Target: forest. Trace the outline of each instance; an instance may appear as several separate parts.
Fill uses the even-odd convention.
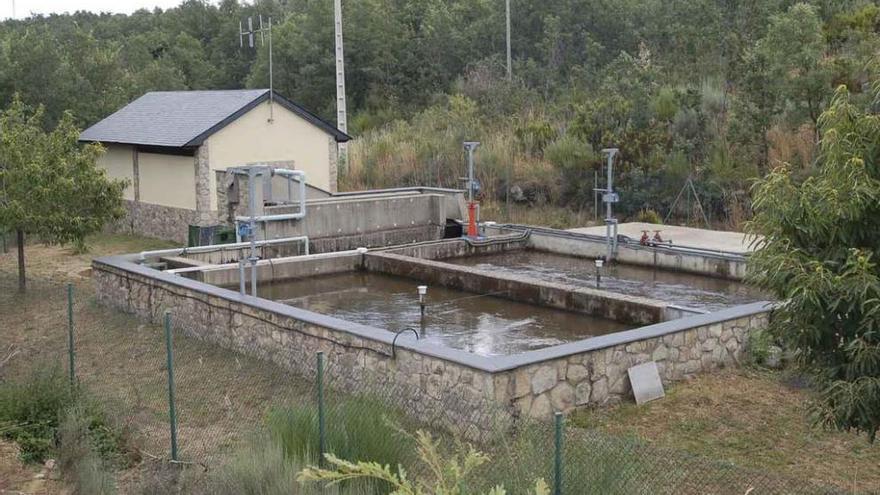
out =
[[[595,179],[603,180],[601,148],[615,146],[622,150],[614,175],[621,193],[620,214],[627,218],[662,219],[689,177],[714,226],[737,228],[752,215],[751,182],[784,162],[803,176],[811,175],[820,134],[818,120],[837,87],[846,85],[854,103],[868,109],[880,45],[880,7],[874,2],[859,0],[797,2],[777,0],[511,0],[512,77],[508,80],[505,62],[505,9],[503,0],[360,0],[343,2],[349,129],[356,138],[340,171],[342,187],[350,189],[421,184],[456,188],[465,169],[461,141],[478,140],[477,165],[485,203],[578,213],[593,210]],[[240,47],[238,22],[260,15],[273,18],[274,82],[276,90],[332,122],[335,116],[332,0],[203,1],[188,0],[176,8],[115,15],[83,12],[0,22],[0,107],[7,107],[17,93],[28,106],[45,105],[44,126],[51,128],[69,111],[79,126],[88,126],[150,90],[268,87],[267,49]],[[693,208],[675,212],[680,221],[695,221]],[[565,223],[565,219],[547,218],[548,224]]]

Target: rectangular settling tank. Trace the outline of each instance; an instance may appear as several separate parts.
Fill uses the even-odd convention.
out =
[[[739,282],[666,270],[659,270],[627,264],[606,264],[601,270],[600,288],[610,292],[645,297],[680,306],[711,312],[765,299],[757,290]],[[496,273],[519,274],[546,281],[586,287],[596,287],[596,267],[592,259],[557,254],[533,250],[518,250],[501,253],[443,259],[443,262],[471,267]]]
[[[504,299],[491,294],[478,294],[434,286],[428,287],[426,317],[422,324],[417,291],[418,281],[379,273],[356,271],[291,280],[267,284],[259,289],[260,296],[307,310],[394,332],[410,327],[419,332],[421,340],[486,356],[513,354],[575,341],[590,337],[630,329],[628,325],[609,319]]]

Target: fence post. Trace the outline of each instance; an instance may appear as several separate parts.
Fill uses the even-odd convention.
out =
[[[325,434],[324,398],[323,389],[324,359],[324,355],[322,351],[317,352],[317,384],[318,420],[319,450],[319,463],[324,464],[324,456],[326,451]]]
[[[169,415],[171,439],[171,457],[172,461],[178,461],[177,428],[177,421],[175,403],[175,393],[173,360],[172,334],[171,323],[171,315],[170,311],[166,310],[164,316],[164,325],[166,341],[167,366],[168,374],[168,387]]]
[[[562,495],[563,458],[563,416],[561,412],[555,412],[555,448],[554,471],[554,495]]]
[[[75,371],[75,359],[74,336],[73,303],[73,284],[68,282],[67,287],[68,319],[68,346],[69,368],[69,377],[72,388],[76,384]]]

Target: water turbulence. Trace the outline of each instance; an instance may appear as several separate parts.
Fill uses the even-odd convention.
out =
[[[765,299],[757,290],[739,282],[666,270],[660,270],[631,265],[615,264],[602,267],[600,288],[607,291],[656,299],[671,304],[713,312],[722,309]],[[594,260],[537,251],[522,250],[497,254],[456,258],[443,261],[455,264],[469,266],[498,273],[525,275],[538,279],[586,287],[596,287],[596,269]]]
[[[422,340],[482,355],[507,355],[583,339],[588,337],[629,329],[627,325],[613,320],[507,300],[502,294],[483,295],[432,286],[428,289],[426,317],[422,325],[416,288],[420,281],[368,272],[350,272],[271,284],[261,288],[261,296],[307,310],[394,332],[410,327],[419,331]]]

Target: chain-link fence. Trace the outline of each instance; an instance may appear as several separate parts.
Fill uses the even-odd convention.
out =
[[[143,460],[178,461],[203,475],[189,488],[194,492],[218,492],[200,485],[220,476],[227,487],[242,458],[265,469],[267,452],[278,451],[301,466],[322,462],[322,453],[332,453],[343,459],[368,460],[405,468],[414,477],[431,474],[419,457],[414,432],[421,430],[432,433],[449,455],[466,440],[492,459],[481,467],[463,493],[482,493],[496,485],[504,485],[510,494],[531,493],[538,479],[546,481],[554,494],[707,494],[824,494],[838,491],[677,451],[658,448],[636,439],[619,437],[597,430],[569,426],[560,415],[555,421],[510,420],[509,413],[490,401],[477,405],[454,390],[435,390],[433,394],[416,393],[425,389],[421,383],[403,383],[388,376],[356,370],[342,362],[315,355],[314,372],[305,377],[249,356],[246,348],[238,352],[186,336],[186,329],[175,326],[173,312],[165,325],[149,324],[97,304],[86,288],[33,282],[23,296],[12,287],[0,286],[0,322],[12,331],[0,352],[0,378],[15,376],[19,367],[36,361],[57,363],[103,404],[130,434],[132,446]],[[444,410],[471,411],[456,424]],[[387,485],[370,485],[365,492],[387,493]]]

